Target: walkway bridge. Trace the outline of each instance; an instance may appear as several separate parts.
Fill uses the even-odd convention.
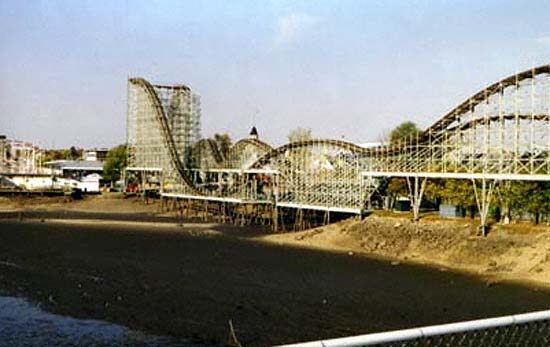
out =
[[[190,123],[195,122],[190,107],[193,100],[191,90],[184,86],[165,86],[153,85],[141,78],[129,79],[128,140],[130,151],[130,171],[157,172],[163,197],[189,201],[218,202],[219,213],[226,213],[227,203],[243,206],[263,206],[261,211],[268,214],[276,228],[281,210],[294,210],[295,219],[303,218],[303,211],[323,211],[327,222],[331,212],[361,214],[376,188],[379,177],[403,177],[408,180],[414,213],[417,218],[426,181],[430,178],[469,179],[473,183],[483,226],[486,221],[493,190],[497,182],[507,180],[550,180],[550,64],[525,71],[503,79],[479,91],[450,111],[434,124],[413,138],[405,138],[397,143],[371,148],[364,148],[345,141],[321,139],[290,143],[274,148],[256,138],[240,139],[224,155],[212,139],[197,140]]]

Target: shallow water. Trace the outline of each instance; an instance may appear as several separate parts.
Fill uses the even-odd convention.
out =
[[[149,335],[121,326],[102,321],[77,319],[45,312],[38,306],[33,304],[22,298],[0,296],[0,347],[10,347],[14,346],[31,347],[100,346],[104,347],[135,346],[165,346],[174,347],[179,346],[186,347],[199,346],[189,340]]]

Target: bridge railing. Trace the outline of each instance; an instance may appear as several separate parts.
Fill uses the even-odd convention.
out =
[[[545,347],[550,346],[550,310],[516,315],[470,321],[402,330],[356,336],[286,345],[278,347],[351,347],[368,346],[391,347],[464,347],[468,346],[485,347]]]

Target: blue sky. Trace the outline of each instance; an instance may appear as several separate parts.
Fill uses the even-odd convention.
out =
[[[261,137],[272,144],[283,144],[291,129],[308,126],[316,137],[341,138],[358,142],[376,141],[382,133],[403,121],[412,120],[424,128],[473,93],[496,80],[531,67],[550,63],[550,1],[530,1],[528,5],[518,1],[112,1],[0,1],[0,134],[34,142],[46,147],[79,147],[111,146],[125,141],[126,81],[128,76],[141,76],[153,82],[187,84],[202,96],[203,136],[210,136],[216,132],[228,132],[235,139],[245,136],[254,122]]]

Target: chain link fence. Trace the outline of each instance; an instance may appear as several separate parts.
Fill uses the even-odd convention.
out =
[[[283,346],[285,347],[357,347],[361,346],[390,347],[528,347],[550,347],[550,310],[524,314],[463,322],[379,333],[319,341],[314,341]]]

